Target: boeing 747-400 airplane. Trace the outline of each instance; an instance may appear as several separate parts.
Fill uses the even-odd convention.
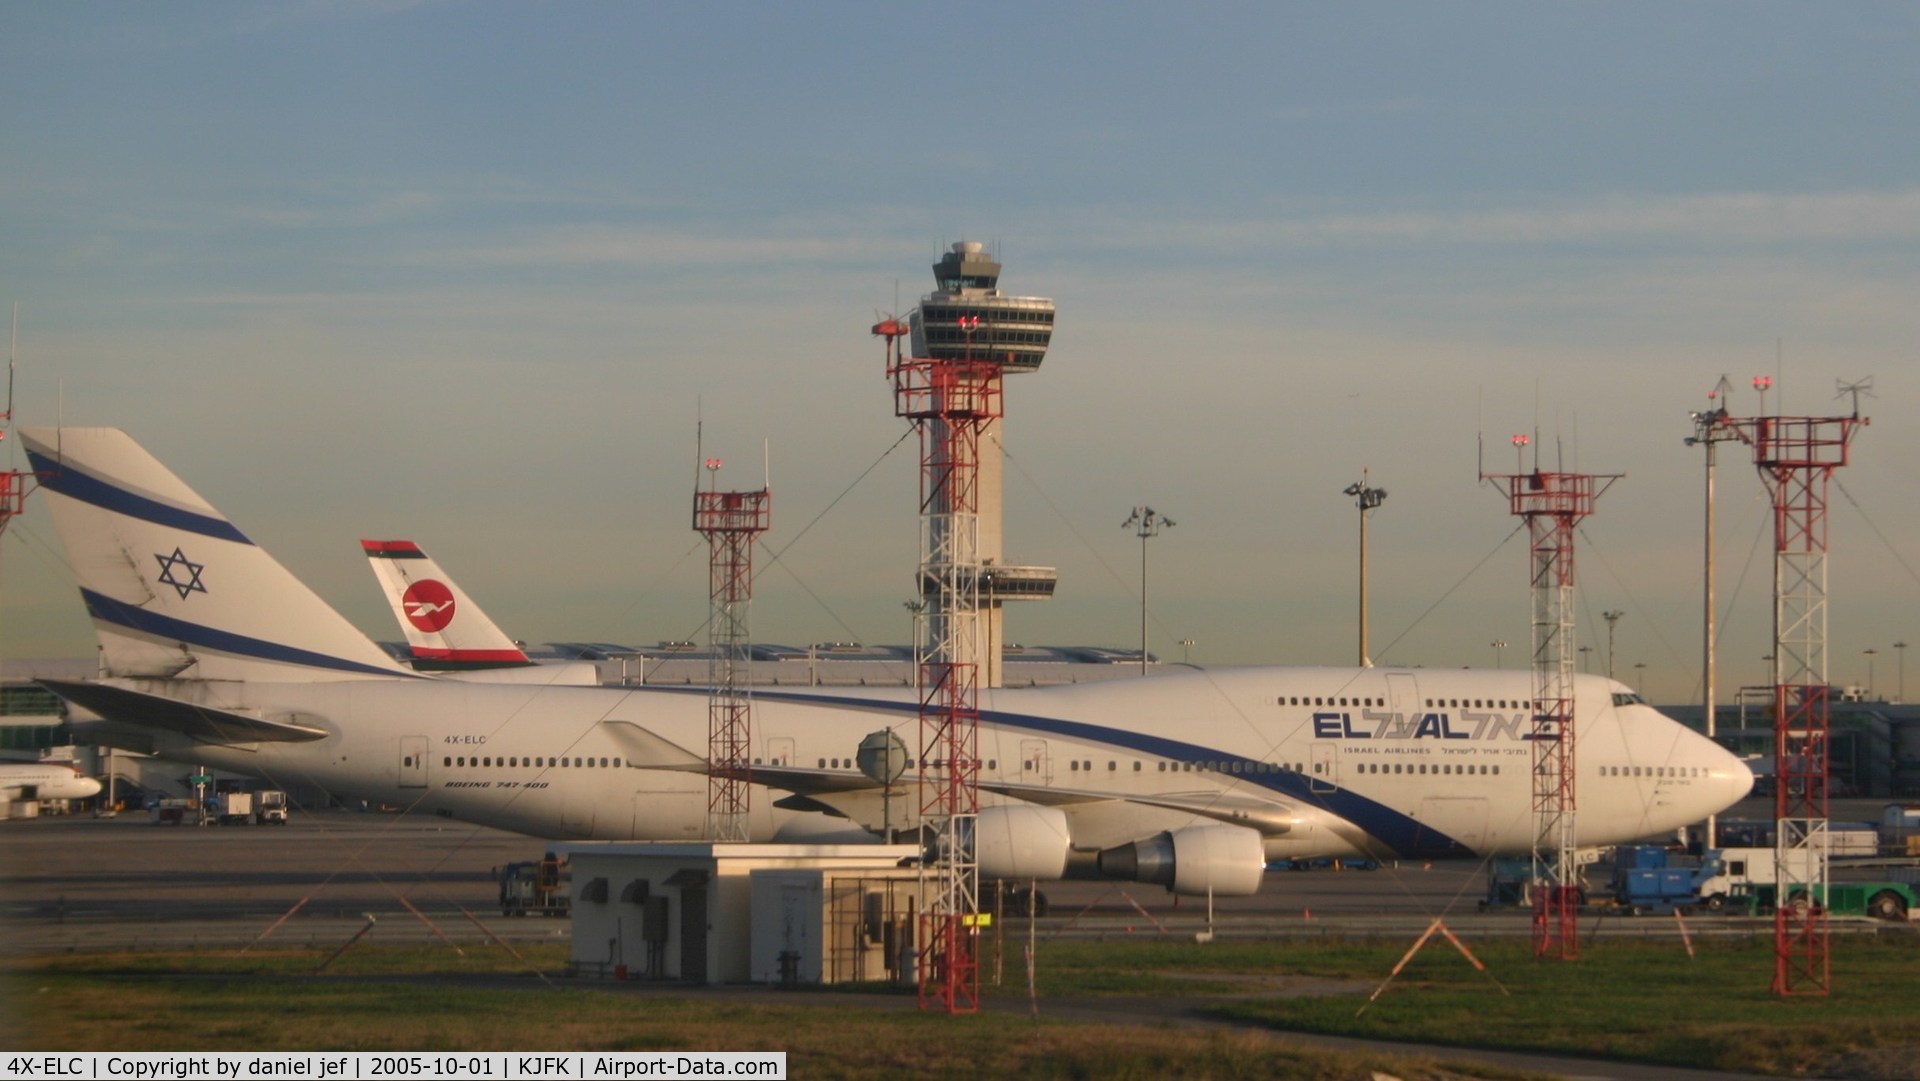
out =
[[[103,679],[43,682],[69,702],[99,714],[106,743],[243,773],[554,839],[697,840],[707,823],[707,700],[704,688],[566,686],[429,677],[397,663],[121,430],[43,429],[22,433],[102,648]],[[1083,871],[1164,884],[1180,893],[1252,893],[1268,859],[1333,856],[1448,857],[1531,850],[1531,672],[1387,668],[1277,667],[1190,671],[1144,679],[979,692],[980,812],[975,847],[983,878],[1054,878]],[[1576,677],[1579,846],[1605,845],[1669,833],[1728,807],[1752,787],[1751,771],[1730,753],[1651,708],[1626,686],[1598,676]],[[918,698],[910,689],[759,688],[754,695],[751,780],[773,798],[755,798],[750,831],[757,840],[822,824],[879,829],[884,792],[854,766],[861,739],[884,727],[917,744]],[[916,799],[897,789],[890,813],[910,830]]]

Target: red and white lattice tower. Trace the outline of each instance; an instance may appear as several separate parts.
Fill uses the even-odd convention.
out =
[[[752,549],[756,538],[770,526],[770,492],[766,487],[756,491],[713,491],[711,481],[709,490],[695,492],[693,528],[707,540],[710,549],[709,782],[708,840],[724,842],[749,841],[751,694],[747,668],[747,619],[752,587]],[[712,479],[717,473],[721,461],[709,458],[704,463]]]
[[[16,470],[0,470],[0,535],[4,533],[13,518],[22,512],[26,498],[37,485],[39,473]],[[0,440],[5,440],[6,432],[0,429]],[[6,415],[0,413],[0,422],[4,422]]]
[[[1526,520],[1530,541],[1533,707],[1529,738],[1532,749],[1532,804],[1535,826],[1532,878],[1533,938],[1535,955],[1572,959],[1578,956],[1577,920],[1580,889],[1576,851],[1576,810],[1575,579],[1574,530],[1591,513],[1598,497],[1616,477],[1534,470],[1530,474],[1482,475],[1508,498],[1511,513]],[[1515,447],[1524,449],[1530,440],[1525,436],[1514,436]]]
[[[918,955],[919,1005],[959,1013],[978,1009],[977,922],[979,888],[974,836],[979,807],[978,692],[982,626],[980,587],[983,565],[979,551],[978,477],[981,433],[1002,413],[1002,369],[999,363],[965,358],[914,358],[901,355],[900,340],[907,332],[906,324],[889,318],[872,329],[885,340],[887,373],[894,385],[896,414],[913,421],[921,436],[920,500],[921,554],[919,573],[928,604],[918,625],[916,652],[920,691],[918,769],[921,823],[932,847],[926,873]]]
[[[1773,696],[1776,773],[1776,885],[1774,994],[1826,994],[1831,990],[1827,912],[1824,902],[1829,867],[1828,854],[1830,690],[1827,657],[1827,496],[1833,471],[1847,464],[1851,442],[1867,418],[1851,417],[1785,417],[1729,418],[1725,421],[1753,448],[1755,465],[1768,489],[1773,506],[1775,546]],[[1772,380],[1762,376],[1754,385],[1764,394]]]
[[[13,518],[23,511],[25,500],[40,480],[40,474],[28,471],[12,470],[0,470],[0,536],[4,533]],[[4,412],[0,412],[0,452],[5,450],[4,441],[9,433],[13,404],[14,346],[17,335],[17,303],[13,310],[13,328],[10,334],[7,398]]]

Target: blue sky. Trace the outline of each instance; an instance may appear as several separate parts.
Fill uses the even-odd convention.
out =
[[[393,3],[131,5],[78,3],[0,9],[0,299],[20,303],[17,422],[124,426],[368,631],[394,635],[355,540],[400,535],[421,541],[513,633],[532,640],[698,637],[705,614],[703,554],[687,526],[697,416],[730,485],[752,486],[769,446],[776,506],[751,624],[761,641],[903,640],[916,552],[914,466],[867,330],[876,312],[914,303],[943,244],[967,237],[997,245],[1009,290],[1055,297],[1060,327],[1046,368],[1009,386],[1008,556],[1061,568],[1060,598],[1010,615],[1015,640],[1131,645],[1138,614],[1138,543],[1119,523],[1142,501],[1180,522],[1152,547],[1154,649],[1218,663],[1345,663],[1353,657],[1355,508],[1340,492],[1365,469],[1391,496],[1372,522],[1374,652],[1388,662],[1481,666],[1527,636],[1526,555],[1499,496],[1476,483],[1478,432],[1507,469],[1509,434],[1535,430],[1566,468],[1625,474],[1581,532],[1582,636],[1619,608],[1620,664],[1663,701],[1697,694],[1701,453],[1680,443],[1714,383],[1773,374],[1788,413],[1836,413],[1835,381],[1875,377],[1869,428],[1834,497],[1830,648],[1835,682],[1895,681],[1895,643],[1920,633],[1920,442],[1910,423],[1920,312],[1920,12],[1906,4],[780,5]],[[0,564],[0,657],[85,655],[91,638],[39,507],[9,530]],[[1760,681],[1768,620],[1765,498],[1731,448],[1720,477],[1725,683]]]

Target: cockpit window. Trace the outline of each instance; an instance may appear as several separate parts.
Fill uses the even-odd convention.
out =
[[[1634,705],[1647,705],[1646,700],[1637,693],[1631,692],[1616,692],[1611,696],[1615,707]]]

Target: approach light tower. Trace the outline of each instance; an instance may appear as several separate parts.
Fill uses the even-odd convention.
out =
[[[1535,450],[1535,469],[1530,473],[1481,476],[1508,498],[1511,513],[1524,519],[1530,532],[1531,569],[1533,701],[1531,732],[1534,822],[1532,907],[1535,956],[1577,957],[1579,892],[1576,832],[1575,604],[1574,531],[1616,476],[1540,471]],[[1516,434],[1512,442],[1523,458],[1530,438]]]
[[[708,475],[707,491],[696,489],[693,510],[693,528],[705,538],[710,548],[709,695],[709,781],[708,840],[741,843],[749,840],[751,699],[748,659],[747,617],[752,593],[752,548],[756,539],[770,524],[770,490],[765,486],[756,491],[718,491],[719,458],[706,458],[703,463]]]
[[[1830,690],[1827,651],[1827,495],[1833,471],[1848,464],[1850,443],[1869,420],[1859,415],[1858,399],[1871,383],[1841,387],[1855,397],[1851,417],[1766,416],[1764,402],[1772,378],[1759,376],[1753,383],[1762,396],[1762,416],[1720,420],[1753,449],[1754,462],[1773,502],[1775,546],[1773,696],[1776,773],[1776,885],[1774,994],[1830,994],[1829,935],[1826,906],[1818,903],[1793,903],[1792,898],[1822,898],[1828,878],[1828,854]]]

